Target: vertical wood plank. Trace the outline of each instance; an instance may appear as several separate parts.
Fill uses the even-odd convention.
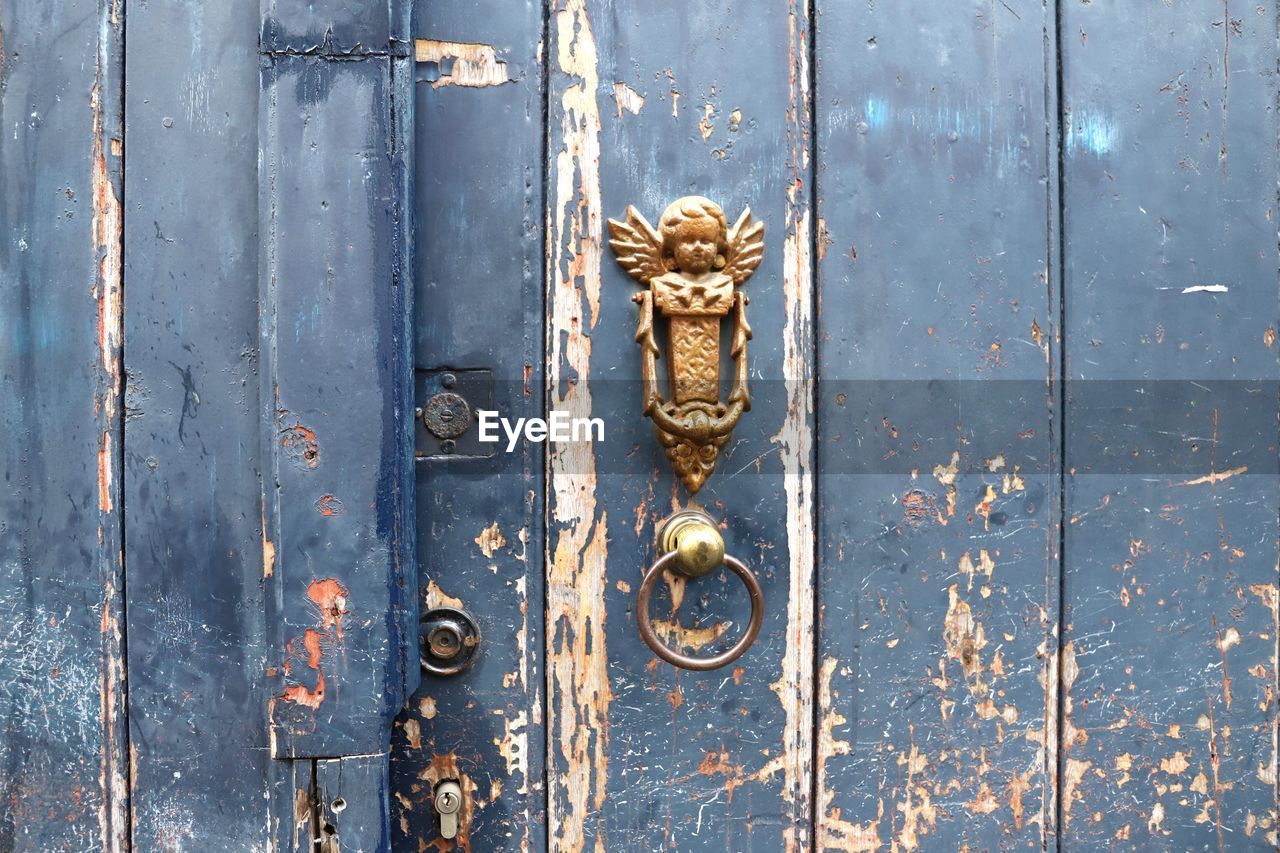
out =
[[[603,444],[565,443],[549,448],[548,607],[547,611],[549,844],[553,849],[693,849],[715,843],[737,850],[808,849],[812,754],[812,482],[809,395],[811,347],[807,9],[803,3],[626,5],[568,0],[552,4],[549,48],[548,379],[551,407],[573,417],[604,416],[607,431]],[[692,193],[710,196],[734,219],[746,205],[767,225],[765,262],[744,288],[751,295],[753,410],[745,416],[698,502],[722,522],[728,548],[760,573],[768,607],[757,645],[729,670],[707,673],[680,672],[658,662],[638,637],[633,609],[635,587],[655,555],[653,526],[685,500],[640,405],[639,354],[634,345],[636,287],[602,246],[604,219],[635,203],[653,222],[675,198]],[[674,641],[705,652],[730,642],[747,620],[747,598],[729,575],[712,576],[654,602]]]
[[[492,401],[468,401],[512,419],[542,415],[544,290],[542,277],[543,91],[540,58],[544,8],[538,0],[488,0],[460,5],[421,2],[414,18],[415,162],[415,366],[423,370],[491,371]],[[436,457],[416,462],[421,612],[440,606],[462,607],[476,619],[483,637],[478,659],[467,671],[451,676],[426,675],[397,722],[392,744],[393,836],[396,847],[488,851],[545,849],[545,811],[543,709],[543,457],[540,445],[524,445],[507,454],[505,444],[490,457]],[[433,788],[445,779],[458,779],[463,792],[459,837],[451,842],[439,837]],[[425,386],[427,395],[443,391],[437,371]],[[464,381],[455,390],[475,387]]]
[[[418,672],[407,668],[402,650],[409,611],[416,610],[410,565],[412,535],[405,522],[412,458],[408,350],[403,327],[407,288],[396,277],[396,172],[393,166],[390,60],[385,54],[349,62],[331,57],[272,54],[263,69],[261,194],[263,395],[264,445],[270,458],[264,485],[265,522],[275,557],[271,577],[273,647],[280,677],[270,706],[274,754],[279,757],[313,757],[386,752],[390,725]]]
[[[1053,493],[1058,462],[1052,415],[1054,367],[1048,337],[1056,327],[1056,301],[1051,286],[1054,192],[1052,4],[973,2],[928,7],[902,2],[820,4],[817,29],[818,271],[820,301],[818,422],[820,609],[816,848],[821,850],[1034,849],[1052,844],[1054,691],[1058,574]]]
[[[5,137],[0,150],[0,389],[0,420],[6,436],[0,455],[5,488],[0,498],[0,694],[0,848],[11,850],[127,849],[128,811],[122,552],[121,179],[121,9],[118,3],[72,2],[56,6],[0,5],[0,121]]]
[[[220,4],[131,4],[128,47],[127,120],[125,363],[128,375],[125,498],[128,539],[128,593],[133,820],[133,849],[252,849],[266,844],[270,763],[266,719],[268,668],[279,665],[266,647],[264,587],[274,568],[263,526],[260,480],[257,315],[258,57],[255,1]]]
[[[1066,503],[1062,758],[1062,842],[1064,849],[1272,849],[1276,848],[1277,522],[1280,500],[1277,455],[1277,237],[1276,5],[1222,2],[1206,4],[1064,4],[1062,18],[1066,279]]]
[[[317,795],[317,761],[308,759],[272,762],[271,816],[261,843],[269,850],[285,853],[316,853],[316,843],[322,836],[320,822],[324,812]]]

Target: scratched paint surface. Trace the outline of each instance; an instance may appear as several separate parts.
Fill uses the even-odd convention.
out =
[[[128,556],[132,833],[134,849],[246,848],[259,842],[268,820],[265,687],[262,666],[265,649],[258,427],[256,180],[258,63],[254,3],[134,6],[130,10],[126,129],[127,156],[125,364],[128,375],[125,493]],[[180,73],[174,73],[172,57],[152,49],[162,42],[187,59]],[[210,811],[222,816],[215,826],[200,816]]]
[[[811,483],[805,386],[789,408],[783,374],[804,378],[811,358],[807,199],[807,22],[803,7],[779,3],[669,4],[660,16],[639,5],[569,2],[552,6],[549,47],[548,384],[553,409],[606,415],[606,440],[600,445],[559,445],[550,450],[548,557],[548,828],[552,849],[692,849],[713,844],[735,849],[807,849],[811,750]],[[658,662],[638,638],[633,609],[634,590],[654,554],[654,526],[682,500],[652,429],[639,413],[639,358],[633,343],[635,286],[602,245],[603,221],[635,203],[653,221],[674,198],[691,193],[709,195],[734,217],[747,205],[766,225],[767,255],[746,288],[751,297],[753,373],[767,379],[758,406],[744,418],[700,501],[723,524],[728,548],[757,568],[769,603],[760,640],[735,667],[694,675]],[[687,626],[669,629],[674,642],[699,643],[704,653],[728,644],[746,622],[746,597],[727,575],[714,575],[696,584],[659,593],[656,617]]]
[[[0,850],[125,849],[128,837],[121,608],[121,432],[120,305],[121,191],[120,128],[119,27],[97,3],[67,3],[35,17],[15,4],[0,4],[0,223],[0,420],[4,433],[0,457],[0,698]]]
[[[0,421],[5,428],[0,506],[0,849],[317,849],[606,850],[1276,849],[1278,550],[1275,5],[963,2],[921,13],[918,4],[732,3],[489,2],[480,10],[423,3],[409,40],[403,3],[228,3],[77,4],[0,4]],[[749,283],[755,401],[699,502],[722,522],[729,547],[761,572],[769,607],[760,641],[735,668],[699,676],[658,664],[637,637],[632,599],[659,521],[682,497],[638,404],[632,284],[603,245],[603,222],[633,202],[651,218],[682,193],[703,193],[766,222],[767,260]],[[491,368],[497,408],[526,416],[551,408],[606,417],[606,442],[415,465],[418,517],[410,517],[409,323],[421,368]],[[692,651],[724,646],[746,621],[742,591],[718,575],[658,593],[662,633]],[[487,640],[476,668],[414,688],[413,606],[460,605],[476,614]],[[462,833],[453,845],[437,837],[430,791],[449,777],[463,781]],[[404,170],[408,137],[415,136],[416,195]],[[419,597],[407,531],[417,526]],[[411,219],[419,264],[405,270]]]
[[[1280,499],[1276,444],[1277,319],[1276,194],[1276,10],[1273,3],[1063,5],[1064,107],[1076,132],[1065,157],[1066,355],[1066,507],[1061,830],[1065,849],[1276,849],[1277,509]]]
[[[1045,763],[1055,741],[1053,676],[1057,592],[1056,529],[1051,494],[1055,456],[1049,339],[1057,323],[1047,275],[1050,258],[1048,211],[1056,202],[1048,129],[1054,121],[1045,33],[1053,28],[1052,9],[1037,5],[965,2],[931,7],[926,21],[919,7],[907,3],[826,4],[818,19],[819,394],[820,646],[817,764],[817,850],[1037,849],[1052,841],[1052,769]]]
[[[277,690],[270,703],[275,756],[321,757],[386,751],[387,725],[404,703],[406,682],[417,683],[417,666],[404,670],[401,633],[414,586],[400,577],[406,566],[408,473],[412,464],[406,396],[407,348],[402,324],[407,298],[392,276],[400,238],[395,229],[395,177],[390,128],[390,57],[383,55],[354,60],[276,54],[263,71],[263,167],[270,179],[262,187],[260,211],[266,244],[261,309],[263,442],[270,452],[269,477],[264,485],[266,532],[276,551],[270,580]]]
[[[448,677],[427,675],[396,723],[392,745],[392,827],[396,848],[483,851],[542,849],[545,845],[542,634],[543,462],[539,444],[487,458],[421,460],[416,465],[421,612],[440,606],[459,606],[475,616],[484,640],[478,660],[464,674]],[[542,222],[542,71],[538,56],[544,18],[540,3],[494,0],[481,4],[420,3],[415,23],[415,107],[416,367],[492,370],[493,407],[512,417],[542,415],[543,333]],[[440,838],[432,798],[436,782],[459,778],[463,793],[459,837],[452,843]]]

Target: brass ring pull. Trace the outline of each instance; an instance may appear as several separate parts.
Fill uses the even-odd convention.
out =
[[[686,670],[705,671],[720,668],[738,659],[755,641],[762,625],[764,612],[764,599],[761,587],[753,572],[737,558],[723,553],[723,542],[713,524],[699,513],[680,513],[665,524],[660,540],[666,551],[644,574],[637,596],[637,622],[642,639],[661,659]],[[721,564],[725,565],[741,579],[749,594],[751,602],[751,616],[743,636],[729,649],[711,657],[696,657],[678,652],[665,645],[656,634],[650,615],[650,599],[657,581],[668,568],[685,577],[694,578],[707,574]]]

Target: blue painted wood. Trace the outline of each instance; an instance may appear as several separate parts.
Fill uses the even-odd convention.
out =
[[[829,4],[818,19],[817,53],[819,256],[819,467],[821,623],[817,726],[818,849],[1036,849],[1053,845],[1055,659],[1058,585],[1056,493],[1055,373],[1048,342],[1057,327],[1057,299],[1048,279],[1055,235],[1050,217],[1057,206],[1054,140],[1053,5],[961,3],[928,9],[904,2],[870,6]]]
[[[385,755],[349,757],[315,761],[315,833],[321,853],[348,851],[352,853],[374,853],[396,849],[415,849],[411,847],[393,848],[389,824],[391,791],[387,779],[388,763]]]
[[[129,828],[123,639],[121,281],[121,23],[117,6],[69,1],[59,5],[0,4],[0,333],[0,629],[0,850],[127,850]]]
[[[387,53],[393,36],[403,32],[402,9],[406,11],[409,4],[386,0],[261,0],[261,49],[269,53],[366,55]]]
[[[1280,290],[1277,286],[1276,4],[1063,4],[1063,41],[1066,447],[1066,518],[1062,688],[1062,845],[1064,849],[1273,850],[1277,844],[1276,778],[1278,589],[1277,516],[1280,493],[1276,427]]]
[[[260,484],[257,314],[258,56],[253,3],[138,5],[130,11],[126,125],[125,340],[129,408],[125,431],[129,642],[133,848],[248,849],[260,842],[270,814],[267,716],[267,666],[278,666],[266,643],[263,515]]]
[[[392,164],[391,83],[387,56],[351,61],[281,55],[264,58],[261,122],[261,326],[264,438],[270,462],[264,476],[266,535],[275,551],[269,628],[280,675],[271,705],[273,752],[277,757],[310,757],[385,752],[390,724],[416,680],[416,671],[406,671],[402,647],[413,616],[412,532],[403,524],[413,494],[406,488],[412,465],[408,356],[403,320],[408,295],[395,276],[396,204],[397,176]]]
[[[809,257],[812,241],[808,10],[803,2],[620,4],[592,1],[553,3],[548,48],[548,391],[551,409],[605,418],[605,441],[592,445],[565,443],[549,447],[547,559],[548,819],[550,849],[663,849],[802,850],[811,847],[813,601],[812,331],[815,310]],[[655,524],[688,501],[641,409],[640,353],[635,343],[637,284],[617,265],[604,241],[604,222],[634,204],[655,222],[667,204],[688,193],[710,196],[734,219],[748,206],[765,227],[765,260],[742,290],[750,296],[750,361],[755,399],[698,500],[722,525],[728,549],[758,572],[767,608],[759,640],[733,667],[706,673],[683,672],[659,661],[638,636],[634,612],[635,590],[656,554]],[[705,655],[729,647],[748,621],[749,599],[733,577],[723,570],[694,583],[664,582],[652,606],[672,642]]]
[[[263,6],[78,4],[0,7],[0,475],[0,849],[614,849],[1264,849],[1276,847],[1278,516],[1275,8],[1139,6],[984,4],[929,11],[908,4],[645,6],[584,0],[418,9],[430,61],[411,61],[407,4],[268,0]],[[637,404],[633,287],[603,248],[602,219],[636,202],[649,214],[688,191],[751,207],[767,226],[766,263],[750,282],[755,403],[699,502],[724,522],[730,548],[761,569],[770,606],[762,638],[737,668],[699,677],[660,666],[635,636],[632,596],[658,520],[682,499]],[[516,416],[558,408],[607,418],[603,445],[413,463],[413,367],[493,370],[495,407]],[[487,640],[471,672],[418,685],[416,607],[456,603],[475,613]],[[713,577],[660,600],[665,618],[732,635],[745,613],[735,586]],[[446,777],[464,782],[464,833],[452,845],[437,837],[430,793]]]
[[[393,827],[396,849],[545,850],[545,792],[543,782],[543,457],[541,445],[527,445],[510,454],[499,451],[489,458],[429,459],[417,462],[417,532],[422,612],[449,603],[475,615],[484,638],[477,662],[463,674],[447,677],[427,675],[397,722],[392,745]],[[415,365],[420,369],[456,368],[491,370],[492,407],[511,417],[542,416],[543,338],[543,89],[537,50],[544,21],[540,2],[489,0],[479,4],[418,3],[413,33],[439,62],[414,62],[416,187],[412,198],[416,246]],[[436,783],[457,778],[464,792],[459,836],[453,844],[441,839],[431,797]],[[491,51],[499,66],[489,85],[468,86],[467,64],[476,50]],[[435,377],[430,392],[444,390]]]

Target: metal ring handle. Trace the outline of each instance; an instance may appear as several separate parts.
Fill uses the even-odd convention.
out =
[[[744,634],[733,646],[720,654],[709,657],[696,657],[680,653],[666,646],[657,636],[650,618],[649,609],[651,595],[658,578],[678,558],[678,552],[673,550],[660,557],[645,573],[637,595],[637,618],[639,631],[646,644],[662,659],[681,668],[698,671],[705,671],[720,668],[736,660],[753,644],[761,629],[764,612],[764,598],[759,582],[749,568],[739,560],[729,555],[724,555],[724,564],[741,579],[751,598],[751,617]]]

